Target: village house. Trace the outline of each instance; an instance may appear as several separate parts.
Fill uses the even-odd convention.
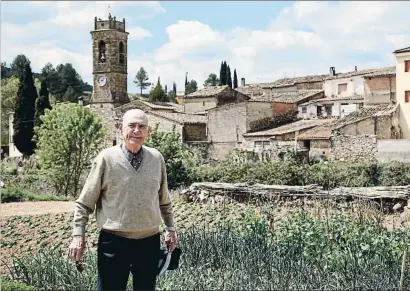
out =
[[[343,117],[361,108],[365,105],[365,101],[368,100],[368,104],[372,104],[389,103],[389,99],[386,103],[386,91],[390,99],[394,90],[389,79],[392,79],[391,73],[395,67],[378,68],[374,69],[358,70],[356,66],[354,71],[343,73],[336,73],[335,67],[331,67],[329,76],[325,78],[324,87],[324,92],[325,98],[308,102],[300,105],[298,110],[299,112],[298,118],[310,118],[319,116],[326,117]]]
[[[250,99],[250,97],[237,91],[233,89],[227,85],[221,86],[212,86],[204,88],[192,93],[185,96],[182,103],[184,109],[182,110],[186,113],[191,113],[204,112],[209,109],[227,104],[234,103],[242,102]]]
[[[401,114],[400,115],[400,126],[402,130],[404,139],[410,139],[410,47],[405,48],[394,51],[394,54],[396,58],[396,99],[400,107]]]
[[[218,159],[222,159],[228,156],[232,150],[243,142],[243,134],[249,132],[261,130],[290,122],[295,119],[296,115],[292,106],[288,106],[288,103],[273,102],[269,101],[250,100],[245,102],[228,104],[210,109],[207,112],[208,138],[213,156]]]
[[[342,118],[333,120],[329,123],[317,126],[297,136],[299,146],[307,148],[311,154],[316,153],[322,153],[334,160],[343,159],[349,159],[349,156],[354,156],[356,159],[358,155],[365,157],[368,153],[371,157],[377,150],[377,140],[401,139],[401,131],[398,122],[400,113],[398,109],[398,105],[392,104],[381,104],[379,105],[364,107]]]
[[[271,150],[277,154],[281,152],[285,152],[289,149],[294,149],[299,147],[297,143],[296,143],[298,135],[301,134],[314,127],[328,123],[332,121],[331,119],[309,119],[307,120],[300,120],[277,127],[271,129],[247,133],[243,134],[243,141],[240,147],[241,150],[248,151]]]

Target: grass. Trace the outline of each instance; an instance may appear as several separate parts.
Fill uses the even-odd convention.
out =
[[[63,196],[59,196],[50,194],[43,194],[35,193],[30,191],[24,190],[17,188],[6,188],[1,190],[1,202],[4,203],[11,202],[34,201],[69,201],[72,199],[71,198]]]

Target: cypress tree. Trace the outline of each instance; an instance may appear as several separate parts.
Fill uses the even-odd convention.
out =
[[[187,93],[187,87],[188,83],[187,76],[186,74],[185,85],[185,96]]]
[[[51,106],[49,100],[49,90],[48,92],[46,81],[41,82],[41,87],[39,93],[39,99],[38,97],[36,101],[35,114],[35,126],[40,126],[42,122],[40,119],[40,116],[44,115],[45,111],[45,109],[50,109],[51,111]]]
[[[32,155],[36,146],[33,140],[34,132],[34,127],[35,107],[37,96],[37,91],[34,85],[34,80],[30,64],[26,62],[20,81],[16,99],[15,116],[13,141],[17,149],[25,156]]]
[[[233,82],[233,86],[234,90],[236,88],[238,88],[238,81],[237,76],[236,69],[234,69],[234,75]]]
[[[231,89],[232,87],[232,80],[230,67],[228,64],[227,69],[227,76],[226,85],[228,85]]]

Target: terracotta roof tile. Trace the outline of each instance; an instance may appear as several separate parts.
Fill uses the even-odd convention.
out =
[[[280,135],[306,129],[327,123],[331,122],[333,120],[327,119],[311,119],[309,120],[301,120],[284,125],[272,129],[256,132],[242,134],[246,137],[259,136],[271,136]]]
[[[392,53],[399,53],[410,52],[410,47],[406,47],[406,48],[396,50]]]
[[[298,139],[304,140],[313,139],[328,139],[331,137],[333,129],[337,129],[345,126],[368,118],[372,116],[378,116],[390,114],[396,110],[399,104],[380,104],[380,105],[364,107],[347,115],[344,117],[339,119],[335,119],[331,122],[327,124],[315,127],[298,136]]]
[[[296,103],[300,102],[317,94],[325,92],[322,90],[297,90],[295,91],[277,93],[267,94],[260,96],[256,96],[252,98],[253,100],[262,101],[272,102],[291,103]]]
[[[194,114],[182,113],[174,112],[156,111],[152,111],[147,114],[151,115],[150,114],[165,118],[176,122],[180,124],[188,124],[186,123],[197,124],[202,123],[206,124],[207,122],[207,116],[200,115]]]

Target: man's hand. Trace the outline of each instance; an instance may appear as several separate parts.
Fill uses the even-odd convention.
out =
[[[77,262],[81,261],[82,257],[83,256],[86,244],[85,241],[85,237],[83,236],[74,236],[72,241],[69,247],[68,253],[68,257],[73,261]]]
[[[171,253],[176,247],[177,243],[177,235],[175,231],[166,231],[165,236],[165,244],[167,245],[168,251],[169,252]]]

